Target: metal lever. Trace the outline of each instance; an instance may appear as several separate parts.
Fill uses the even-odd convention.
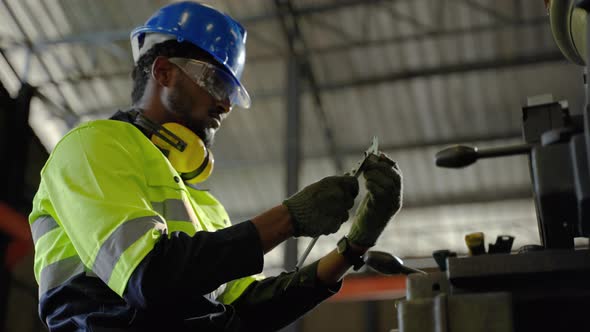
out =
[[[427,274],[426,272],[421,270],[409,267],[404,265],[403,261],[398,257],[386,252],[380,251],[369,251],[365,253],[364,260],[365,264],[373,269],[378,272],[386,275],[401,274],[407,274],[416,273]]]
[[[461,145],[452,146],[438,152],[435,157],[435,162],[438,167],[454,168],[464,167],[475,163],[478,159],[523,154],[528,154],[531,150],[531,145],[527,144],[522,144],[518,145],[508,146],[501,147],[482,149]]]

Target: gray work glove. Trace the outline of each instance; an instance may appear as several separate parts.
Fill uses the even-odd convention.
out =
[[[349,215],[348,210],[353,206],[355,197],[358,195],[359,186],[356,178],[351,176],[346,175],[344,176],[335,176],[327,177],[306,187],[283,202],[290,212],[293,222],[294,232],[294,236],[302,236],[315,237],[335,233],[340,227],[342,223],[349,219]]]
[[[367,163],[363,175],[366,180],[366,187],[368,192],[357,209],[354,221],[347,236],[351,243],[364,247],[371,247],[375,245],[377,239],[383,231],[385,227],[392,217],[398,212],[402,205],[402,177],[401,172],[394,161],[390,160],[386,155],[382,154],[379,156],[373,155],[365,162]]]

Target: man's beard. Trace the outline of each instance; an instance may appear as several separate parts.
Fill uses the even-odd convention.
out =
[[[196,121],[191,118],[192,105],[197,102],[184,88],[180,82],[177,82],[174,89],[168,94],[167,105],[170,111],[181,118],[182,122],[181,124],[185,126],[198,136],[202,140],[206,147],[210,148],[214,142],[215,129],[209,127],[207,120],[201,121]]]
[[[210,148],[213,144],[214,142],[215,130],[211,128],[207,128],[206,126],[202,125],[198,125],[191,123],[193,121],[188,120],[187,125],[188,128],[192,131],[198,136],[199,136],[207,148]]]

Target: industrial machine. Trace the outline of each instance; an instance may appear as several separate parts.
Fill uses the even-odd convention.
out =
[[[399,332],[419,332],[548,331],[590,331],[590,324],[585,314],[590,310],[590,254],[587,248],[574,248],[574,237],[590,237],[590,84],[586,84],[586,106],[580,114],[572,114],[566,104],[548,100],[531,100],[522,110],[522,128],[523,144],[483,150],[466,146],[451,146],[436,155],[436,165],[443,167],[465,167],[479,159],[526,153],[529,157],[530,174],[537,215],[541,246],[526,246],[516,253],[506,252],[495,246],[496,253],[456,257],[443,253],[440,273],[413,273],[408,276],[406,299],[398,303]],[[564,56],[577,65],[585,66],[584,83],[588,78],[590,60],[589,23],[590,0],[548,0],[547,4],[554,38]]]

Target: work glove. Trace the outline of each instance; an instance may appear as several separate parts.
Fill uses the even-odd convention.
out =
[[[342,223],[349,219],[349,215],[348,210],[353,206],[355,197],[358,195],[359,187],[357,179],[351,176],[346,175],[344,176],[335,176],[327,177],[306,187],[294,195],[283,201],[283,203],[288,209],[293,221],[294,232],[294,236],[302,236],[315,237],[335,233],[340,227]]]
[[[365,169],[363,175],[366,180],[366,188],[368,192],[357,209],[354,221],[347,236],[350,242],[359,246],[366,247],[371,247],[375,245],[377,239],[383,231],[386,225],[399,210],[402,204],[402,176],[400,171],[395,162],[382,153],[380,156],[372,155],[367,159]]]

